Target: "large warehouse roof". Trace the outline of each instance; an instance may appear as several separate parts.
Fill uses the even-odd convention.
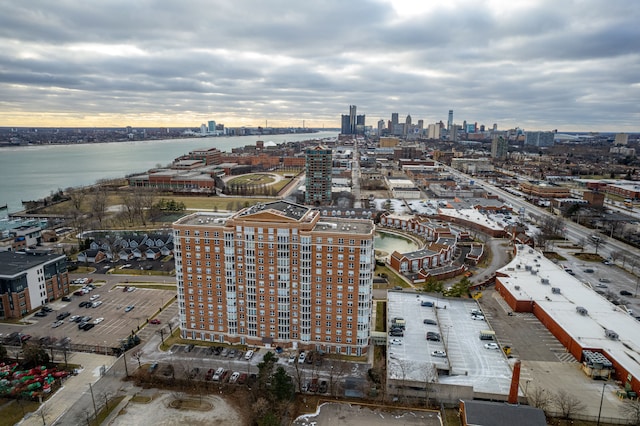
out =
[[[526,246],[518,246],[516,255],[512,261],[498,272],[507,276],[497,276],[500,282],[516,300],[534,303],[546,312],[548,316],[576,342],[583,348],[601,350],[636,378],[640,377],[640,323],[623,308],[616,306],[595,292],[589,284],[582,282],[545,257],[541,253]]]

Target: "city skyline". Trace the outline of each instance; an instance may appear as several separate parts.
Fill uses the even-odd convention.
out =
[[[265,3],[248,0],[180,3],[157,1],[143,5],[108,2],[92,5],[72,0],[50,3],[41,0],[24,4],[5,1],[0,34],[4,49],[0,56],[0,126],[87,127],[155,126],[162,127],[193,127],[211,120],[230,126],[302,127],[339,128],[341,115],[353,104],[365,115],[370,126],[396,112],[428,124],[447,120],[447,112],[454,109],[456,125],[465,121],[505,128],[519,127],[532,130],[637,131],[637,104],[640,99],[640,62],[635,43],[640,34],[636,24],[640,8],[629,2],[581,1],[562,2],[450,1],[445,7],[401,0],[355,1],[346,4],[335,1],[301,5],[288,0]]]

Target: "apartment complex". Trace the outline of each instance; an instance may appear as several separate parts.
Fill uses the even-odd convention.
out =
[[[371,220],[322,217],[320,212],[309,207],[284,201],[277,201],[267,204],[258,204],[233,214],[197,213],[185,217],[174,223],[174,240],[182,338],[237,344],[313,349],[358,356],[368,352],[372,303],[373,270],[375,265],[373,244],[374,228]]]
[[[47,303],[63,296],[69,294],[69,283],[66,259],[65,255],[51,254],[35,250],[30,252],[0,252],[0,319],[20,318],[37,308]]]
[[[306,159],[305,172],[306,180],[305,185],[306,189],[305,198],[305,204],[319,205],[331,203],[332,169],[332,149],[321,146],[317,146],[306,150]]]

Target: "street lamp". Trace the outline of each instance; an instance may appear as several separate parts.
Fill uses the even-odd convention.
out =
[[[604,393],[606,385],[606,383],[603,383],[603,387],[602,389],[600,405],[598,414],[597,425],[595,426],[599,426],[600,424],[601,413],[602,409]]]

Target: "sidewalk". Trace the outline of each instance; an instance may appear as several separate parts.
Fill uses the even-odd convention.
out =
[[[72,364],[78,364],[82,366],[79,374],[75,376],[69,376],[63,383],[62,387],[50,398],[44,403],[45,417],[46,424],[52,424],[56,421],[69,410],[83,394],[89,393],[89,383],[93,384],[100,379],[100,371],[103,366],[108,370],[115,361],[116,357],[86,353],[73,353],[68,356],[68,362]],[[42,418],[40,411],[36,411],[28,418],[23,419],[18,425],[25,426],[42,426]]]
[[[107,417],[102,423],[102,425],[106,426],[110,425],[113,420],[117,417],[121,410],[125,408],[129,402],[133,395],[128,395],[124,397],[124,398],[110,413]]]

